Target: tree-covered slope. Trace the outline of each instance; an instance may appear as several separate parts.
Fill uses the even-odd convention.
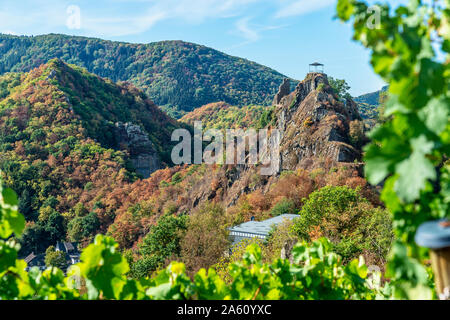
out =
[[[75,66],[70,66],[56,59],[28,73],[0,75],[0,169],[7,185],[16,189],[20,197],[19,207],[28,222],[22,241],[23,253],[41,252],[59,240],[66,239],[66,233],[74,240],[89,239],[90,235],[106,229],[114,217],[98,217],[95,211],[106,206],[101,200],[115,188],[134,181],[136,176],[133,172],[131,156],[128,145],[122,145],[118,138],[116,122],[130,122],[140,127],[153,143],[154,153],[163,163],[170,148],[171,129],[180,125],[166,115],[141,92],[130,85],[116,85]]]
[[[375,125],[379,118],[379,108],[388,90],[388,86],[384,86],[381,90],[374,92],[366,94],[353,98],[353,100],[357,103],[359,111],[362,117],[366,122],[371,127]]]
[[[366,94],[353,98],[355,102],[360,103],[362,103],[374,106],[378,106],[379,104],[380,97],[381,93],[385,92],[388,90],[388,86],[386,86],[381,89],[381,90],[374,92]]]
[[[180,41],[168,41],[146,44],[134,44],[106,41],[97,39],[53,34],[34,37],[22,37],[0,34],[0,74],[7,72],[26,72],[54,58],[59,58],[69,63],[84,67],[90,72],[115,81],[129,81],[147,93],[152,100],[173,115],[178,116],[212,102],[223,101],[239,107],[252,104],[269,105],[284,77],[280,73],[258,64],[244,59],[233,57],[207,47]]]
[[[204,129],[236,129],[259,128],[264,128],[272,119],[273,107],[255,106],[255,105],[240,107],[232,106],[224,102],[219,102],[206,105],[196,109],[182,117],[179,121],[193,126],[195,121],[201,121]]]

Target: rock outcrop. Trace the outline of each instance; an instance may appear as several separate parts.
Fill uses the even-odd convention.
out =
[[[340,101],[329,85],[327,75],[315,73],[308,75],[304,81],[300,82],[293,92],[281,98],[280,102],[275,111],[277,121],[273,129],[279,129],[282,135],[280,148],[281,170],[288,170],[326,168],[345,166],[358,171],[360,166],[352,162],[361,158],[361,151],[358,147],[351,144],[349,134],[350,121],[361,120],[354,101]],[[190,211],[201,203],[213,199],[219,199],[228,207],[235,205],[241,196],[260,189],[263,194],[269,191],[272,185],[279,179],[281,175],[263,176],[259,174],[260,167],[248,165],[225,166],[213,173],[208,170],[204,177],[189,190],[189,199],[186,199],[182,207],[182,211]],[[215,181],[218,190],[211,189],[211,181]]]
[[[141,128],[141,127],[132,123],[125,123],[119,122],[115,124],[116,126],[116,138],[119,149],[128,151],[132,163],[137,172],[145,178],[150,177],[151,173],[161,168],[161,162],[155,149],[147,134]]]
[[[279,88],[279,90],[275,97],[273,101],[273,105],[279,105],[283,98],[289,95],[290,93],[291,87],[290,80],[287,78],[285,78],[283,82]]]
[[[277,125],[282,134],[281,149],[281,169],[286,170],[294,170],[301,167],[303,168],[314,167],[314,164],[326,159],[336,162],[353,162],[361,158],[361,151],[351,144],[349,134],[349,125],[351,121],[361,120],[356,104],[352,100],[341,101],[330,86],[326,75],[322,73],[309,73],[305,80],[299,83],[294,92],[282,98],[281,102],[277,109],[278,120]]]

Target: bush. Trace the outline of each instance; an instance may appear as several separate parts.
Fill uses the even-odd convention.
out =
[[[389,214],[384,210],[374,207],[360,195],[359,190],[343,186],[334,187],[328,186],[312,193],[300,212],[300,217],[296,219],[291,231],[301,239],[309,241],[324,237],[329,238],[333,244],[335,252],[343,257],[345,262],[364,254],[375,263],[384,263],[389,248],[393,240],[393,234]]]
[[[218,276],[227,284],[232,283],[232,276],[230,273],[230,267],[235,263],[236,263],[242,259],[246,252],[248,247],[252,245],[256,245],[263,248],[263,240],[256,238],[252,238],[250,239],[244,239],[237,243],[233,245],[230,251],[230,254],[223,255],[219,260],[213,267],[216,271]]]
[[[130,271],[129,275],[135,279],[140,279],[148,277],[154,272],[160,268],[165,261],[161,256],[153,255],[151,256],[147,256],[134,262],[130,263]]]
[[[287,259],[291,253],[286,251],[290,250],[300,240],[297,234],[291,230],[295,220],[287,220],[277,226],[269,235],[266,241],[267,243],[266,247],[263,248],[264,260],[268,262],[281,257],[282,250],[285,249],[285,255]]]
[[[272,208],[270,212],[273,217],[275,217],[284,214],[295,214],[296,212],[296,207],[294,201],[290,199],[284,198],[283,199],[276,203],[274,207]]]
[[[344,186],[326,186],[317,191],[313,192],[305,203],[300,212],[300,218],[296,220],[294,227],[295,232],[302,238],[305,239],[310,240],[309,234],[312,226],[319,226],[323,221],[337,218],[343,214],[349,208],[363,202],[367,201],[361,197],[358,191]]]
[[[349,136],[351,144],[357,148],[361,147],[364,141],[365,137],[364,126],[364,122],[357,120],[355,120],[350,122],[349,129]]]

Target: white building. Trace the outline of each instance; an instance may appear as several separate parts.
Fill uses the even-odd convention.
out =
[[[229,229],[230,233],[230,237],[233,244],[235,244],[245,239],[249,239],[256,238],[263,240],[267,238],[272,228],[287,220],[292,220],[299,217],[299,215],[293,214],[285,214],[260,222],[256,221],[249,221]]]

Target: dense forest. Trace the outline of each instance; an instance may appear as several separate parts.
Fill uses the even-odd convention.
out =
[[[94,210],[104,207],[100,200],[118,185],[136,180],[138,176],[130,161],[130,152],[118,139],[116,123],[129,121],[140,126],[150,140],[161,166],[165,163],[170,164],[171,131],[181,126],[160,110],[141,92],[129,84],[117,85],[89,73],[85,70],[75,66],[69,66],[59,60],[54,60],[28,73],[10,73],[0,77],[0,167],[6,179],[5,183],[15,189],[20,196],[19,208],[29,222],[22,240],[22,253],[41,252],[58,241],[66,238],[66,233],[76,241],[88,239],[90,235],[107,228],[112,217],[99,219]]]
[[[120,81],[128,81],[145,91],[153,101],[174,117],[181,117],[184,113],[212,102],[224,101],[232,105],[243,106],[253,104],[269,106],[284,76],[276,71],[245,59],[233,57],[207,47],[180,41],[169,41],[146,44],[132,44],[107,41],[96,39],[53,34],[33,37],[20,37],[0,34],[0,74],[7,72],[26,72],[43,64],[54,58],[59,58],[66,62],[80,66],[97,75],[108,78],[115,82]]]
[[[387,92],[388,88],[388,86],[384,86],[381,90],[374,92],[365,94],[354,98],[354,102],[361,103],[373,106],[377,106],[379,105],[380,97],[382,93]]]
[[[253,128],[257,129],[266,127],[273,119],[273,107],[258,106],[254,105],[241,107],[232,106],[224,102],[215,102],[196,109],[182,117],[179,121],[193,126],[195,121],[201,121],[204,129],[242,129]]]

